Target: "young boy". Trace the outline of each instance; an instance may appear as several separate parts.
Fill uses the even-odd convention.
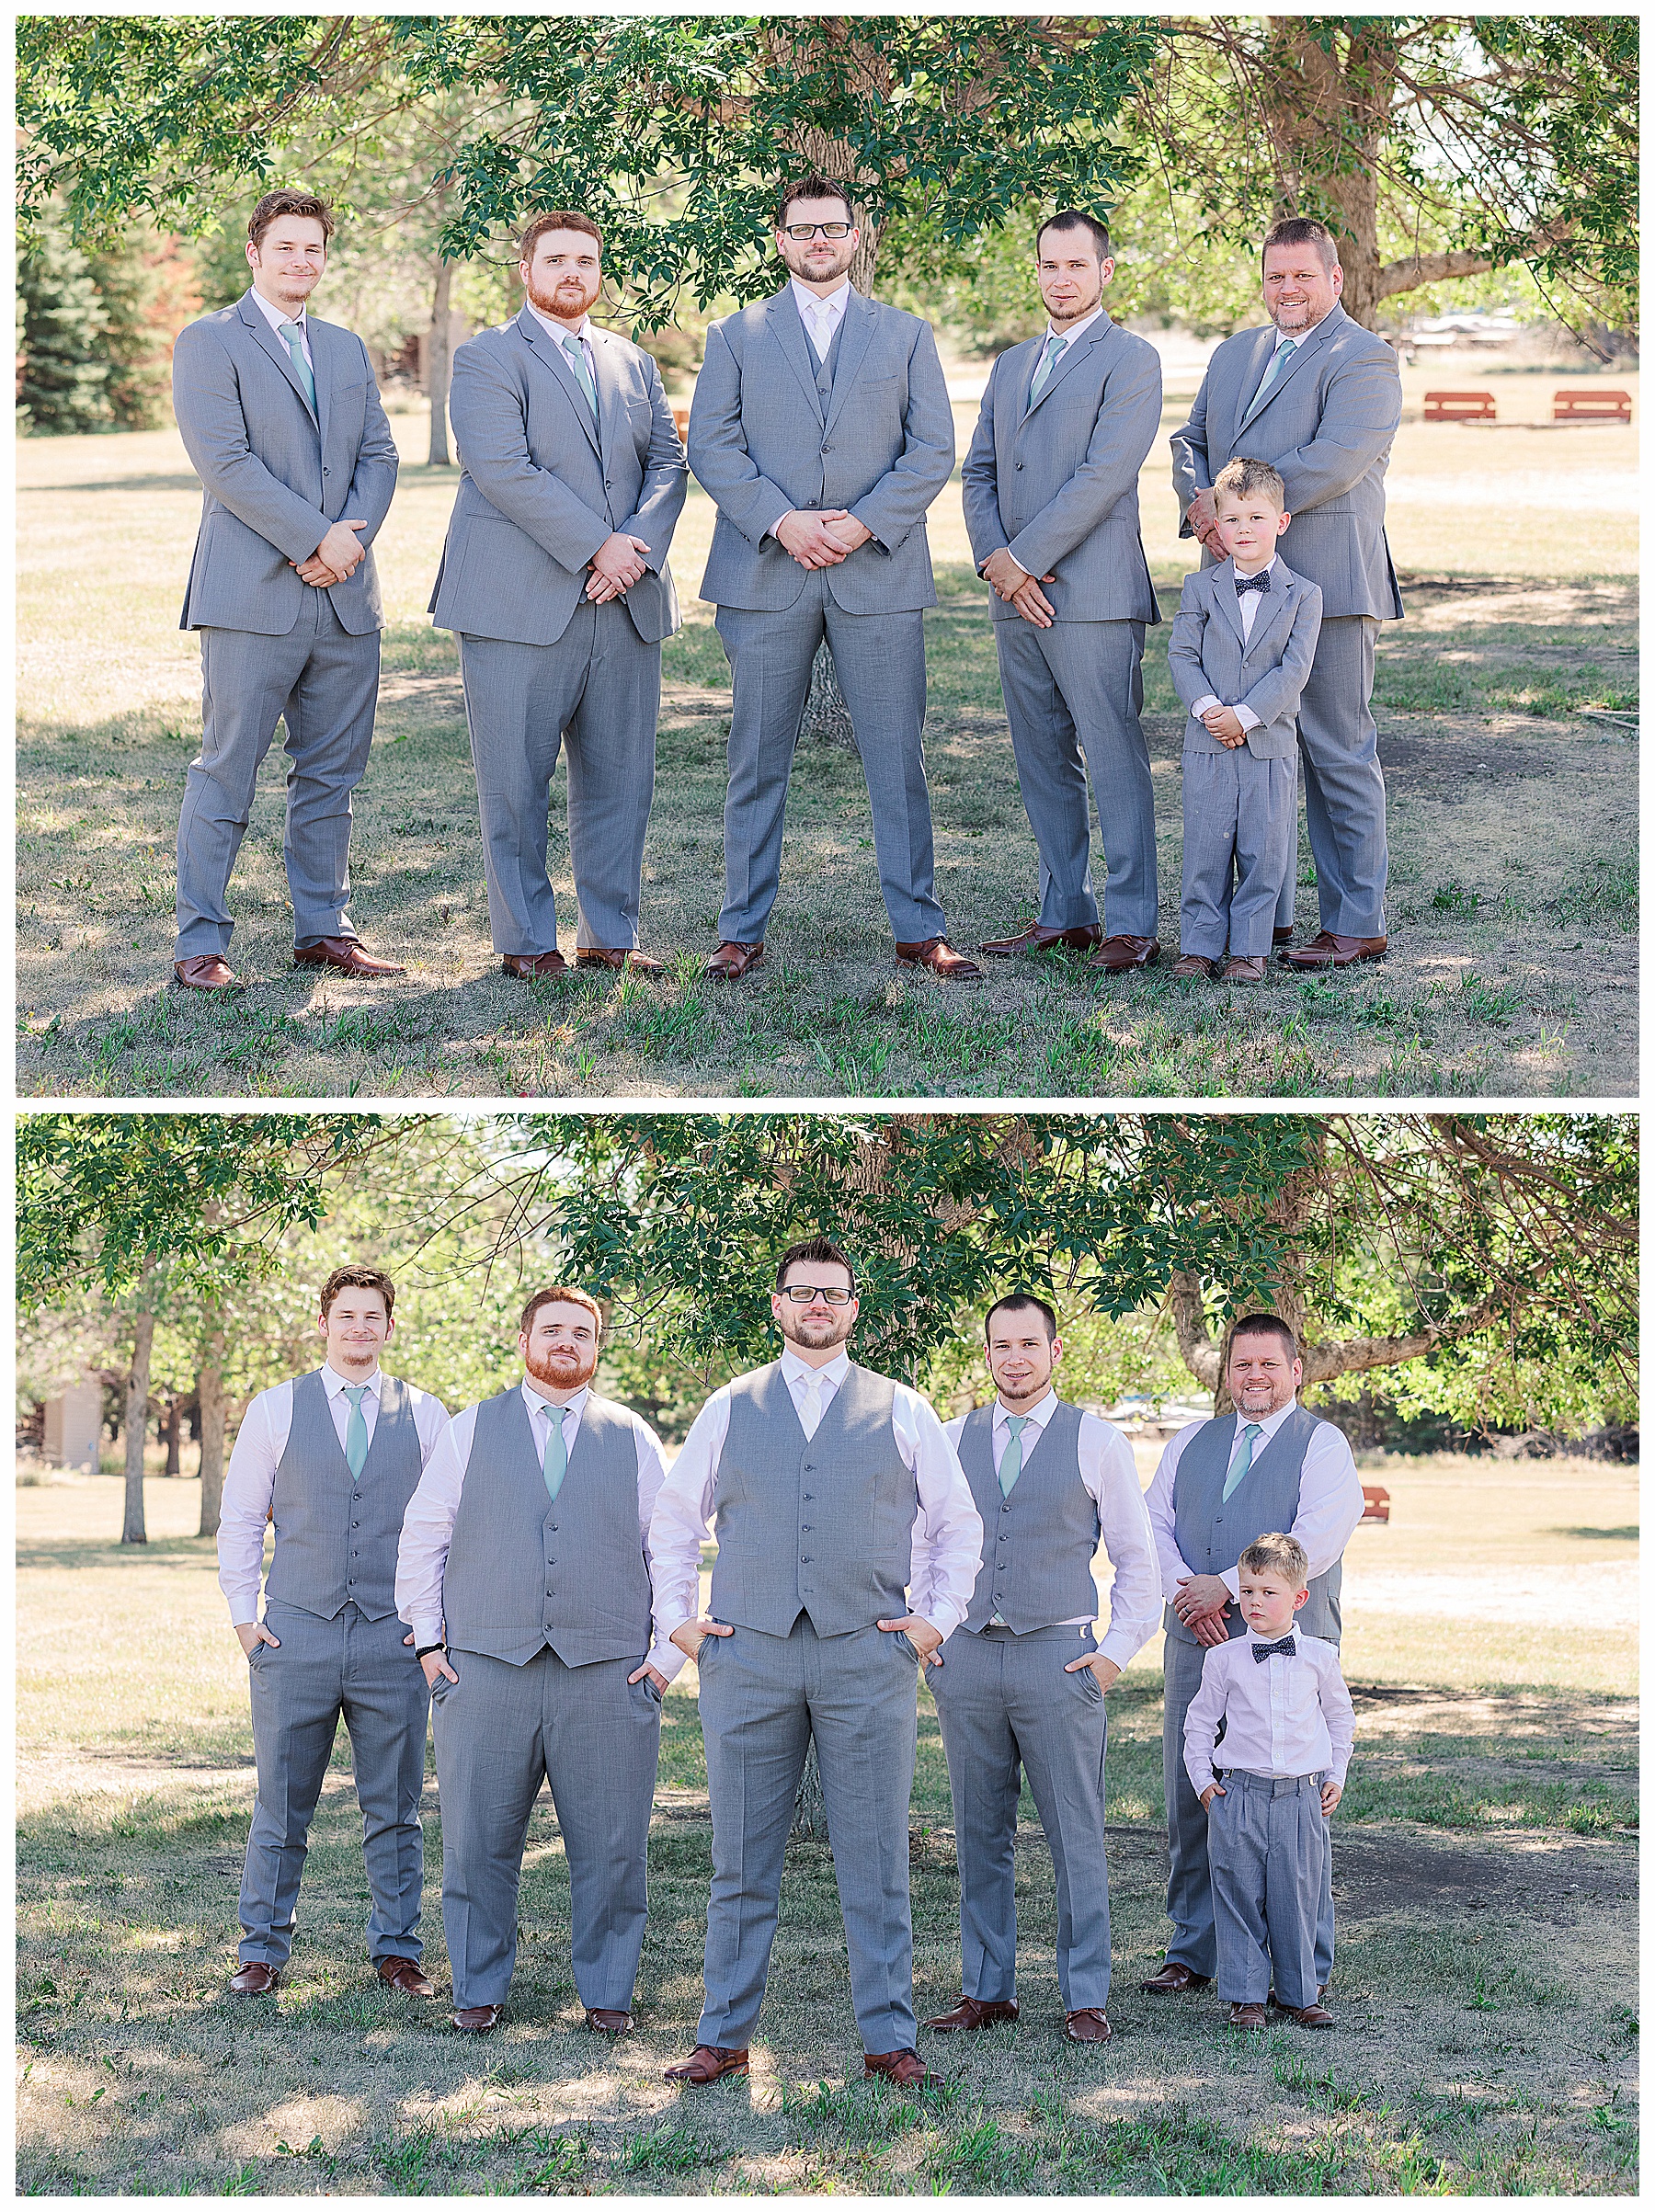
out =
[[[1279,894],[1296,859],[1296,709],[1311,667],[1321,620],[1321,590],[1289,570],[1274,554],[1275,541],[1289,526],[1283,478],[1269,463],[1238,456],[1220,470],[1215,483],[1218,538],[1229,558],[1187,576],[1168,651],[1173,683],[1189,711],[1182,757],[1184,826],[1180,956],[1172,974],[1211,981],[1228,945],[1224,980],[1251,984],[1264,980]]]
[[[1294,1614],[1308,1599],[1307,1554],[1291,1535],[1264,1534],[1241,1552],[1238,1563],[1239,1604],[1248,1634],[1208,1649],[1184,1726],[1185,1769],[1210,1818],[1208,1845],[1217,1936],[1218,1995],[1228,2002],[1228,2025],[1261,2030],[1273,1967],[1278,2009],[1307,2029],[1332,2028],[1315,1978],[1314,1944],[1330,1818],[1342,1793],[1353,1737],[1353,1710],[1334,1645],[1294,1632]],[[1222,1721],[1226,1760],[1223,1781],[1214,1768],[1214,1750]]]

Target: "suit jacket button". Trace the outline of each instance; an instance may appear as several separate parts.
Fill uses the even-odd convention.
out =
[[[1015,469],[1022,471],[1025,464],[1021,461],[1017,461],[1014,464]]]

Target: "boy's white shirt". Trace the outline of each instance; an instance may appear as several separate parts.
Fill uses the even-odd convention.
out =
[[[1293,1636],[1296,1649],[1291,1657],[1278,1653],[1260,1662],[1253,1655],[1255,1646],[1281,1639],[1248,1634],[1206,1650],[1201,1684],[1187,1711],[1184,1725],[1184,1764],[1198,1796],[1215,1782],[1214,1753],[1219,1721],[1225,1720],[1225,1767],[1284,1777],[1328,1773],[1342,1789],[1353,1744],[1353,1709],[1334,1644],[1304,1635],[1296,1625],[1282,1633]]]
[[[1251,590],[1237,594],[1242,626],[1244,649],[1250,639],[1250,633],[1258,616],[1261,595]],[[1250,707],[1239,703],[1234,710],[1245,732],[1261,725],[1261,718]],[[1210,692],[1193,703],[1191,713],[1198,720],[1212,708],[1224,703]],[[1268,576],[1276,564],[1278,557],[1274,553],[1260,573]]]

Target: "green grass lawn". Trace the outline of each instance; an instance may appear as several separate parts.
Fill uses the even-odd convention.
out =
[[[1074,962],[996,964],[984,987],[943,986],[896,971],[876,884],[866,792],[854,757],[822,745],[801,750],[793,781],[782,882],[764,969],[733,991],[700,978],[720,906],[728,668],[696,586],[713,518],[692,489],[674,552],[688,625],[667,647],[656,801],[645,855],[644,941],[670,962],[664,978],[525,986],[503,978],[489,948],[474,794],[452,643],[423,616],[455,475],[409,465],[379,550],[390,619],[376,748],[355,810],[353,914],[373,945],[407,963],[407,976],[376,987],[291,970],[279,753],[268,769],[234,887],[235,963],[249,987],[226,1003],[182,996],[169,981],[174,837],[184,771],[200,740],[196,645],[174,627],[198,501],[174,435],[25,442],[20,456],[17,1086],[27,1095],[1073,1096],[1626,1095],[1636,1089],[1636,769],[1625,729],[1581,713],[1635,705],[1635,592],[1625,533],[1600,532],[1591,557],[1549,529],[1558,485],[1595,498],[1609,432],[1560,432],[1540,456],[1412,424],[1398,439],[1396,547],[1410,617],[1382,631],[1377,701],[1393,849],[1388,960],[1326,982],[1277,974],[1256,992],[1172,983],[1167,966],[1112,981]],[[1015,780],[984,595],[967,567],[955,485],[933,510],[941,604],[928,618],[929,738],[940,893],[958,943],[1010,931],[1032,908],[1038,864]],[[1166,627],[1152,633],[1144,667],[1161,879],[1161,939],[1176,947],[1181,723],[1165,667]],[[1183,568],[1158,450],[1144,473],[1146,538],[1169,616]],[[562,778],[553,800],[554,881],[572,914]],[[1409,536],[1417,485],[1437,483],[1431,529]],[[1466,535],[1452,561],[1438,539],[1457,513]],[[1314,886],[1303,847],[1300,911],[1314,915]],[[1556,548],[1557,566],[1535,570],[1535,542]],[[396,424],[412,453],[419,420]]]
[[[668,1698],[650,1855],[651,1911],[633,2039],[601,2047],[583,2033],[567,1962],[567,1876],[556,1825],[542,1799],[526,1851],[519,1962],[506,2022],[485,2044],[451,2032],[436,1890],[441,1819],[427,1786],[428,1948],[439,2001],[410,2006],[370,1982],[360,1937],[367,1904],[347,1758],[337,1754],[314,1831],[291,1979],[269,2004],[230,2000],[237,1881],[253,1789],[244,1677],[188,1480],[148,1484],[149,1545],[118,1546],[120,1483],[107,1477],[18,1492],[18,2185],[25,2194],[1630,2194],[1636,2192],[1636,1648],[1622,1593],[1636,1563],[1637,1471],[1581,1462],[1504,1463],[1387,1461],[1392,1523],[1359,1530],[1347,1558],[1345,1662],[1358,1705],[1357,1752],[1336,1830],[1336,2033],[1227,2036],[1215,2000],[1154,2001],[1136,1989],[1164,1941],[1158,1670],[1151,1646],[1111,1692],[1109,1773],[1115,2042],[1088,2052],[1060,2039],[1051,1864],[1026,1799],[1018,1840],[1022,2018],[1016,2025],[924,2047],[943,2081],[923,2102],[862,2085],[829,1851],[793,1844],[750,2081],[678,2095],[659,2071],[689,2047],[697,2012],[711,1841],[692,1669]],[[922,1693],[911,1832],[917,2001],[939,2011],[958,1992],[958,1895],[946,1778],[930,1693]],[[1599,1628],[1581,1627],[1584,1589],[1598,1591]],[[1485,1637],[1504,1592],[1503,1645]]]

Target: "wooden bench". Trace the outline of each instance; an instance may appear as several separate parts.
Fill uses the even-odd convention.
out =
[[[1493,421],[1497,418],[1494,395],[1482,392],[1455,392],[1439,391],[1425,393],[1423,419],[1428,422]]]
[[[1389,1491],[1382,1487],[1363,1485],[1364,1510],[1361,1519],[1365,1522],[1389,1522]]]
[[[671,410],[676,430],[681,442],[687,442],[690,416],[690,409],[676,407]]]
[[[1603,421],[1631,425],[1631,399],[1629,393],[1622,390],[1569,389],[1555,392],[1553,405],[1553,422],[1587,421]]]

